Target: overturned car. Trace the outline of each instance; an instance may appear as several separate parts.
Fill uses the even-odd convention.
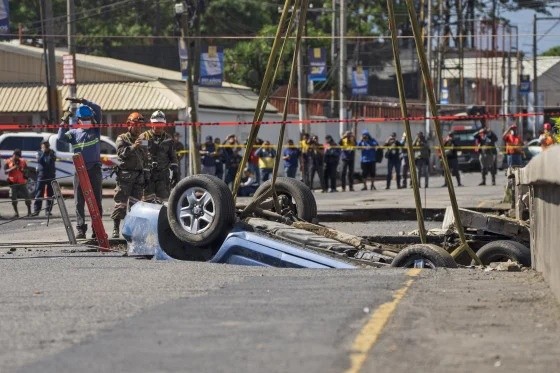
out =
[[[129,254],[151,256],[159,259],[171,259],[258,266],[305,268],[344,268],[407,267],[434,268],[438,267],[455,268],[457,263],[446,249],[435,243],[452,243],[452,233],[445,234],[430,243],[420,243],[417,237],[404,237],[399,242],[379,243],[367,238],[355,236],[326,227],[317,223],[317,206],[312,192],[304,183],[292,178],[277,177],[273,190],[270,181],[263,183],[255,193],[253,203],[246,206],[236,205],[230,190],[222,180],[210,175],[195,175],[183,179],[172,191],[168,202],[163,205],[140,202],[135,204],[126,218],[122,233],[127,241]],[[522,254],[523,258],[500,255],[517,261],[527,261],[527,248]]]

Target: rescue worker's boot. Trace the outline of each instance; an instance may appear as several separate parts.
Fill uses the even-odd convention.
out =
[[[27,216],[31,216],[32,215],[31,206],[31,202],[27,202],[26,200],[27,212]]]
[[[482,174],[482,181],[477,185],[481,186],[486,185],[486,174]]]
[[[87,225],[83,225],[85,226],[78,226],[77,229],[77,234],[75,238],[78,239],[85,239],[86,237]]]
[[[19,214],[17,206],[17,202],[12,202],[13,208],[15,212],[14,216],[12,217],[17,218],[19,217]]]
[[[496,175],[494,174],[492,174],[492,185],[495,186],[496,184]]]
[[[115,219],[114,221],[114,225],[112,234],[112,238],[119,238],[120,232],[120,221],[119,219]]]

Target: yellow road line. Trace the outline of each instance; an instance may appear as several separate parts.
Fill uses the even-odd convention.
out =
[[[403,286],[394,293],[392,301],[383,304],[378,307],[367,322],[363,327],[353,342],[350,357],[350,366],[345,373],[356,373],[361,370],[366,360],[368,353],[376,342],[388,321],[396,309],[397,306],[404,296],[414,281],[414,279],[408,279]],[[420,273],[421,269],[414,268],[407,271],[407,275],[411,277],[415,277]]]

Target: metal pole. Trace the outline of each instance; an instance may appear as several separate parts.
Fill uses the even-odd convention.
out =
[[[68,52],[72,57],[75,67],[75,45],[74,36],[75,32],[74,13],[74,0],[67,0],[67,42]],[[77,97],[77,88],[75,82],[74,84],[70,84],[68,88],[70,97]]]
[[[413,187],[419,233],[422,243],[427,243],[427,234],[424,222],[421,199],[419,191],[419,187],[418,177],[414,163],[414,156],[412,138],[412,134],[409,119],[404,119],[407,142],[407,149],[409,162],[410,176]],[[398,45],[397,32],[393,3],[394,0],[387,0],[392,46],[397,79],[400,102],[402,117],[408,118],[407,104],[406,99],[400,59],[400,53]]]
[[[432,13],[432,0],[428,0],[427,21],[426,34],[427,38],[426,42],[427,48],[426,55],[428,63],[430,67],[430,75],[431,73],[431,68],[432,64],[431,55],[432,44],[431,35]],[[430,137],[430,120],[427,118],[430,117],[429,100],[428,87],[424,84],[426,91],[426,106],[425,111],[426,115],[425,126],[425,132],[428,137]],[[438,90],[440,89],[438,86]]]
[[[438,114],[433,86],[427,59],[426,54],[424,49],[416,12],[414,8],[413,0],[406,0],[407,9],[412,26],[417,52],[419,58],[424,84],[428,88],[427,93],[432,116],[434,117],[434,126],[440,148],[444,151],[444,144],[441,126],[440,122],[437,116]],[[447,158],[443,153],[442,162],[444,169],[444,174],[449,194],[451,205],[453,211],[456,229],[461,240],[461,244],[451,255],[455,258],[466,250],[472,259],[478,264],[482,264],[479,258],[469,246],[466,239],[459,212],[459,208],[457,202],[453,184],[452,176],[450,172]]]
[[[44,4],[45,6],[44,11],[45,19],[44,17],[45,27],[45,42],[47,46],[47,93],[49,98],[49,123],[54,123],[58,121],[58,102],[57,89],[56,68],[56,64],[53,33],[54,35],[54,26],[52,2],[51,0],[45,0]]]
[[[305,94],[306,80],[306,75],[304,71],[303,62],[303,42],[299,46],[299,50],[297,56],[297,74],[298,86],[297,84],[298,92],[298,118],[300,122],[300,132],[303,132],[305,127],[303,120],[307,119],[307,114],[306,105],[304,101]],[[300,20],[299,14],[300,10],[299,9],[296,18],[296,28],[300,29],[299,28],[299,22],[304,20]]]
[[[345,131],[345,127],[346,111],[344,103],[346,75],[346,50],[345,33],[346,29],[345,0],[340,0],[340,27],[339,44],[340,48],[339,53],[339,121],[340,119],[339,128],[340,136],[342,136]]]
[[[535,114],[538,109],[538,89],[537,54],[537,16],[535,13],[533,23],[533,106]],[[533,134],[533,138],[536,137],[536,129],[538,118],[536,115],[534,117]]]

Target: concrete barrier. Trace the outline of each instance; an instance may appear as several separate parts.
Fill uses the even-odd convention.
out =
[[[530,230],[532,258],[532,267],[542,273],[555,295],[560,299],[560,230],[558,226],[560,218],[560,145],[554,145],[530,161],[528,165],[517,172],[516,185],[525,185],[529,187]]]

